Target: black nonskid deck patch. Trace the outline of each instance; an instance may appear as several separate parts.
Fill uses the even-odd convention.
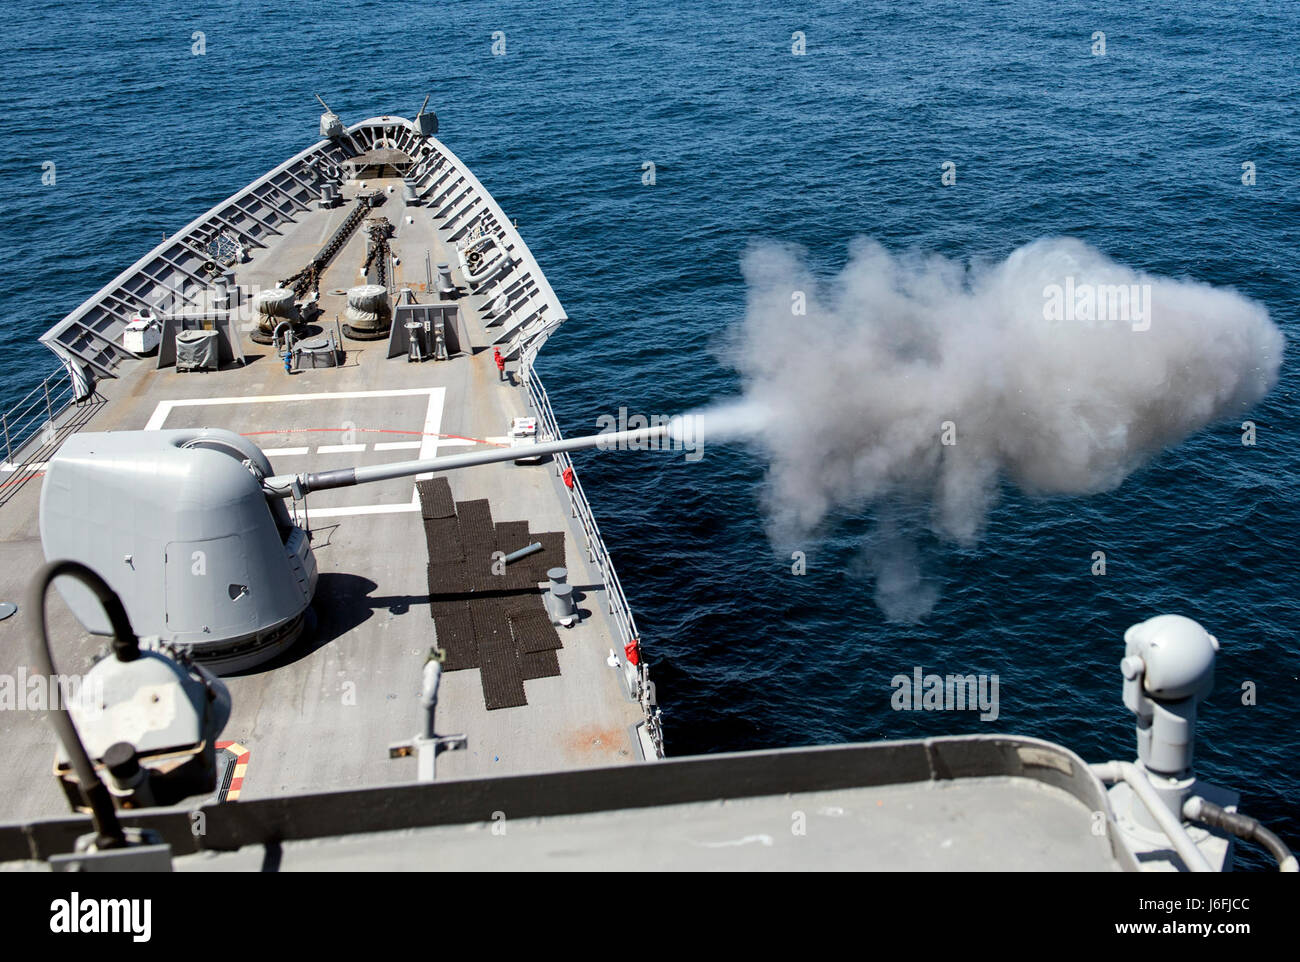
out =
[[[533,653],[546,650],[555,650],[563,647],[558,633],[552,624],[543,603],[537,598],[530,606],[519,605],[509,613],[509,621],[517,646],[522,653]]]
[[[435,624],[437,645],[445,652],[444,671],[455,671],[479,667],[478,644],[467,601],[433,601],[431,606]]]
[[[437,477],[432,479],[423,480],[416,483],[416,487],[419,494],[422,510],[423,520],[449,518],[455,516],[455,506],[449,483],[445,477]]]
[[[487,710],[526,706],[525,679],[560,676],[558,652],[563,646],[547,612],[538,589],[551,568],[566,566],[564,533],[558,532],[530,533],[527,521],[494,522],[487,499],[454,502],[445,479],[433,479],[419,487],[429,564],[427,572],[430,607],[438,644],[445,652],[444,671],[478,668]],[[543,549],[506,566],[502,556],[538,541]]]
[[[520,654],[520,663],[522,676],[524,680],[546,677],[557,677],[561,674],[559,665],[557,652],[553,650],[545,650],[534,652],[525,652]]]

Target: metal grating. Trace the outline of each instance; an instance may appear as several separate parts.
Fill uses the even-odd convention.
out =
[[[508,522],[498,522],[495,526],[495,537],[499,550],[508,554],[525,547],[535,539],[530,537],[528,521],[510,521]]]
[[[462,535],[462,542],[466,545],[483,543],[495,547],[495,535],[490,507],[487,498],[456,503],[456,514]]]
[[[476,636],[482,649],[497,643],[508,642],[513,649],[514,641],[503,604],[498,598],[471,599],[467,603]]]
[[[435,626],[437,644],[445,652],[444,671],[454,671],[479,667],[478,647],[472,619],[466,601],[435,601],[431,605]]]
[[[430,562],[427,569],[430,609],[439,646],[446,652],[444,671],[478,668],[487,710],[527,705],[524,680],[560,675],[557,651],[563,647],[537,591],[549,568],[565,565],[565,540],[562,532],[530,533],[527,521],[493,523],[489,501],[482,499],[455,503],[443,478],[419,488]],[[544,549],[507,566],[501,574],[492,573],[494,551],[512,551],[538,541]]]
[[[535,584],[547,581],[547,570],[556,567],[566,567],[565,539],[562,532],[542,532],[530,535],[530,540],[540,542],[543,546],[543,550],[509,566],[525,573],[531,583]]]
[[[488,500],[483,499],[457,503],[457,515],[461,543],[465,554],[467,590],[475,593],[497,590],[492,571],[492,555],[496,550],[495,532]]]
[[[486,708],[490,710],[527,705],[527,700],[524,688],[524,678],[518,651],[499,603],[485,599],[470,603],[479,649],[480,673]]]
[[[467,592],[466,571],[464,564],[430,563],[427,570],[428,589],[432,601],[442,599],[449,600],[463,598]]]
[[[508,614],[509,621],[517,646],[522,653],[535,653],[540,651],[560,649],[562,645],[558,633],[552,624],[543,604],[539,599],[528,605],[520,604]]]
[[[519,654],[521,673],[524,680],[547,677],[558,677],[561,673],[559,665],[557,652],[553,650],[544,650],[536,652],[524,652]]]
[[[419,481],[416,486],[421,502],[423,519],[428,520],[454,517],[456,513],[455,506],[449,483],[445,477],[436,478]]]
[[[453,516],[449,517],[428,519],[424,523],[426,545],[431,563],[457,564],[465,560],[457,519]]]

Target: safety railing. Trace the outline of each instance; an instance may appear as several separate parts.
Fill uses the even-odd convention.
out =
[[[52,436],[55,421],[75,400],[72,381],[67,368],[60,366],[40,382],[32,391],[0,415],[0,442],[5,464],[14,468],[18,465],[23,450],[38,435],[44,441]]]
[[[434,154],[438,157],[419,177],[420,181],[441,169],[425,188],[417,186],[435,221],[450,229],[453,240],[476,226],[503,239],[510,249],[512,277],[517,277],[526,295],[523,302],[536,301],[552,309],[524,322],[510,337],[505,355],[512,358],[517,350],[519,361],[518,377],[525,386],[528,404],[538,420],[538,436],[562,437],[547,394],[532,365],[538,352],[552,331],[567,319],[556,296],[510,219],[467,167],[445,146],[431,137],[424,139],[429,149],[417,166],[426,164]],[[646,720],[647,754],[662,758],[663,746],[660,712],[655,706],[654,689],[639,651],[639,634],[621,584],[569,455],[561,452],[553,461],[557,474],[573,482],[566,485],[572,515],[582,529],[589,562],[598,569],[605,585],[608,613],[617,633],[621,649],[615,653],[629,689],[641,704]],[[474,210],[474,216],[462,219],[460,215]]]
[[[568,453],[563,452],[555,456],[553,463],[558,477],[569,472],[565,487],[568,493],[572,516],[582,529],[589,563],[594,564],[600,571],[605,588],[608,615],[614,624],[621,643],[621,650],[616,653],[629,688],[641,703],[646,714],[648,734],[658,757],[663,755],[661,724],[647,670],[639,651],[640,637],[633,615],[584,490]],[[558,440],[562,436],[546,391],[532,365],[536,352],[524,352],[519,376],[526,386],[529,405],[538,420],[538,436]]]

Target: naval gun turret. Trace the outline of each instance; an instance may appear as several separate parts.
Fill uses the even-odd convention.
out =
[[[120,599],[140,636],[157,636],[161,643],[187,650],[195,659],[220,672],[237,671],[263,663],[289,647],[302,635],[317,582],[317,566],[307,532],[293,521],[284,501],[317,491],[517,459],[519,449],[510,447],[411,461],[297,474],[275,474],[267,456],[251,440],[224,429],[184,429],[75,434],[48,463],[40,503],[40,534],[47,559],[70,559],[99,573]],[[529,457],[593,448],[649,449],[670,432],[669,424],[542,443],[529,447]],[[113,629],[94,595],[81,584],[66,580],[55,583],[68,606],[89,632],[108,635]]]
[[[426,110],[430,96],[426,96],[421,106],[414,117],[412,124],[417,135],[424,137],[436,135],[438,128],[438,120],[435,112]]]
[[[321,104],[324,110],[320,118],[320,137],[327,139],[337,140],[346,136],[346,129],[340,118],[317,93],[316,98]]]

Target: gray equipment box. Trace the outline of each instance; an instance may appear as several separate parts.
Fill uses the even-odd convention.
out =
[[[176,333],[176,367],[178,371],[191,370],[216,370],[219,366],[219,345],[217,332],[204,330],[185,330]]]

